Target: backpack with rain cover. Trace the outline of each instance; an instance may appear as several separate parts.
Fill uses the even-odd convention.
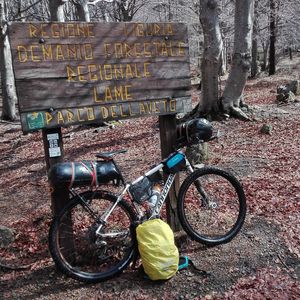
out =
[[[151,280],[166,280],[171,278],[178,271],[179,253],[174,241],[174,235],[169,225],[160,219],[151,219],[137,226],[136,231],[137,235],[138,247],[141,258],[144,271]]]

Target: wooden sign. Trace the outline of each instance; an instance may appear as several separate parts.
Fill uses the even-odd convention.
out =
[[[43,128],[49,128],[96,122],[144,116],[172,114],[185,111],[191,106],[190,97],[190,78],[187,28],[184,24],[172,23],[83,23],[76,22],[68,23],[59,23],[12,23],[9,27],[9,34],[12,51],[13,61],[22,127],[24,132],[34,131]]]

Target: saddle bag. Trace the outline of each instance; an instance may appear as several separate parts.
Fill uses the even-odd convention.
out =
[[[121,174],[116,166],[113,161],[82,161],[80,162],[70,162],[58,163],[52,166],[49,171],[48,176],[49,181],[52,186],[65,186],[66,188],[88,186],[97,186],[101,184],[106,184],[111,183],[118,186],[123,179]]]

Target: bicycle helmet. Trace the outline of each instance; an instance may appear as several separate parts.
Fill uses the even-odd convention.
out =
[[[188,143],[192,143],[203,142],[207,141],[212,137],[213,133],[213,128],[210,122],[207,120],[203,118],[198,118],[200,119],[194,119],[187,122],[182,125],[182,134],[185,135],[186,140]]]

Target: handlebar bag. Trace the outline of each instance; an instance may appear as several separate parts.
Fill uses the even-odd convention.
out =
[[[137,226],[136,231],[137,235],[138,247],[141,258],[144,271],[151,280],[165,280],[170,279],[174,275],[175,275],[178,269],[179,257],[179,253],[174,241],[174,235],[169,225],[160,219],[151,219]]]
[[[114,162],[110,161],[82,161],[80,162],[71,162],[57,163],[51,167],[48,174],[48,178],[52,186],[63,185],[69,188],[73,187],[86,186],[97,186],[101,184],[114,183],[112,184],[118,185],[122,179],[122,177],[119,171]]]

